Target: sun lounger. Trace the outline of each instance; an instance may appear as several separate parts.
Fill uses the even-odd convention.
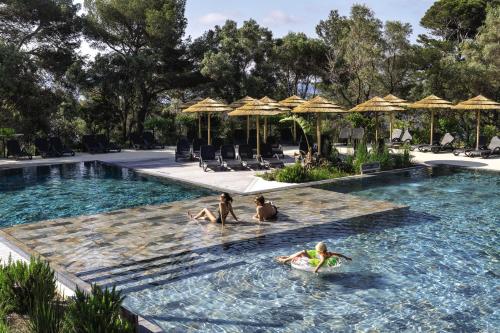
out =
[[[223,167],[231,169],[240,169],[244,167],[242,161],[238,159],[237,158],[234,146],[232,145],[222,145],[220,149],[220,160]]]
[[[144,132],[143,133],[143,139],[144,143],[148,149],[163,149],[166,147],[165,146],[157,142],[152,132],[146,131]]]
[[[91,154],[100,153],[104,153],[103,147],[100,145],[96,139],[95,135],[84,135],[82,138],[82,144],[87,152]]]
[[[73,156],[75,155],[75,152],[71,149],[64,145],[59,137],[52,137],[48,140],[51,147],[56,153],[58,156],[62,156],[66,155]]]
[[[333,146],[347,146],[349,142],[350,137],[351,139],[352,129],[350,128],[342,128],[340,131],[338,139],[338,142],[333,144]]]
[[[479,156],[485,158],[487,158],[495,154],[500,154],[500,139],[498,136],[494,136],[491,140],[489,144],[486,149],[472,150],[468,152],[467,156],[471,157],[475,157]]]
[[[261,164],[262,166],[268,168],[283,168],[284,164],[282,160],[280,160],[279,156],[275,154],[273,154],[272,147],[270,144],[264,144],[260,146],[261,150],[260,152],[261,154],[260,158]]]
[[[177,142],[175,152],[175,161],[177,162],[179,158],[185,159],[189,159],[190,161],[193,157],[193,154],[189,142],[186,137],[181,137]]]
[[[453,150],[453,154],[458,157],[461,153],[462,154],[465,156],[469,156],[471,151],[477,150],[473,147],[469,146],[466,146],[462,148],[457,148]],[[479,139],[479,147],[478,151],[488,149],[487,146],[487,138],[484,136],[480,136]]]
[[[238,150],[238,159],[241,161],[243,166],[249,169],[255,170],[256,169],[260,169],[261,163],[260,165],[260,161],[255,158],[253,152],[252,148],[248,145],[239,145]]]
[[[209,169],[220,168],[221,166],[220,159],[216,157],[216,155],[215,148],[211,145],[202,145],[200,148],[200,165],[206,173],[207,169]]]
[[[7,157],[11,156],[15,158],[19,158],[26,157],[31,160],[33,156],[29,153],[28,153],[26,149],[20,145],[18,140],[14,139],[9,139],[11,140],[7,140],[6,144],[7,148]]]
[[[148,145],[143,138],[139,133],[131,133],[129,139],[130,137],[130,142],[133,149],[139,150],[143,150],[150,149]]]
[[[235,129],[233,132],[233,141],[235,145],[246,144],[246,131],[242,129]]]
[[[102,150],[106,152],[121,152],[121,147],[120,147],[114,143],[109,141],[107,137],[104,135],[105,134],[95,135],[97,143],[101,146]]]
[[[438,153],[444,151],[452,151],[454,150],[453,143],[455,139],[450,133],[446,133],[440,141],[439,144],[431,145],[424,145],[418,148],[420,151],[424,152],[428,152],[430,151],[434,153]]]
[[[268,136],[266,140],[267,145],[268,144],[271,144],[272,149],[274,154],[277,154],[281,159],[284,155],[283,148],[279,141],[274,137],[272,136]]]
[[[199,158],[200,151],[200,147],[207,144],[206,140],[202,138],[194,138],[192,144],[192,153],[194,158]]]
[[[38,138],[34,140],[34,144],[37,152],[43,158],[53,157],[57,157],[62,156],[57,154],[50,145],[48,140],[44,138]]]

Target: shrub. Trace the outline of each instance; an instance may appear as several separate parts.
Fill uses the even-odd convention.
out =
[[[29,330],[33,333],[57,333],[62,332],[64,315],[64,305],[61,299],[46,299],[46,294],[39,290],[37,295],[35,292],[33,303],[30,305],[29,314]]]
[[[53,299],[56,293],[56,280],[53,271],[48,264],[35,257],[31,257],[30,262],[28,263],[21,261],[12,262],[10,259],[8,264],[0,270],[0,297],[5,303],[5,308],[10,312],[15,312],[21,314],[28,314],[31,305],[35,303],[35,296],[50,300]]]
[[[304,168],[299,162],[293,165],[262,174],[261,177],[267,180],[274,180],[280,182],[299,183],[329,179],[341,177],[348,175],[348,173],[334,166],[330,165],[319,166],[311,169]]]
[[[93,285],[90,295],[77,288],[74,298],[70,302],[66,311],[65,324],[65,331],[77,333],[95,333],[99,332],[114,333],[121,333],[132,332],[132,326],[126,321],[120,315],[123,298],[120,292],[116,291],[115,288],[102,290],[97,285]]]

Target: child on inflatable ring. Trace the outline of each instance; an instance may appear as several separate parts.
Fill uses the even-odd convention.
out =
[[[326,246],[323,242],[319,242],[315,247],[315,250],[305,250],[301,251],[289,256],[279,256],[275,259],[282,263],[287,263],[293,260],[293,259],[302,257],[305,258],[309,258],[310,262],[316,265],[316,268],[314,269],[314,273],[317,273],[322,266],[334,257],[344,258],[345,259],[351,261],[352,259],[339,253],[332,252],[328,252]]]

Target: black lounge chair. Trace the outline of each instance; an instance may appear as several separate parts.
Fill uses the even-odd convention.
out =
[[[163,149],[166,147],[156,141],[152,132],[146,131],[145,131],[142,136],[144,143],[148,148],[149,149]]]
[[[455,139],[450,133],[446,133],[442,138],[438,144],[432,145],[425,145],[418,148],[420,151],[424,152],[428,152],[430,151],[434,153],[437,153],[445,151],[452,151],[454,150],[453,143]]]
[[[56,153],[58,156],[62,156],[66,155],[73,156],[75,155],[75,152],[71,149],[64,145],[59,137],[52,137],[48,140],[51,147]]]
[[[179,158],[192,160],[193,156],[190,144],[187,138],[186,137],[182,137],[177,141],[176,145],[175,154],[175,161],[177,162]]]
[[[340,131],[338,139],[338,142],[333,144],[335,146],[347,146],[351,137],[352,132],[351,128],[342,128]]]
[[[36,149],[36,152],[43,158],[54,157],[58,157],[62,156],[56,153],[50,145],[48,140],[44,138],[36,138],[34,141],[34,145]]]
[[[351,138],[354,144],[358,143],[364,140],[364,135],[365,133],[364,128],[354,128],[352,131]]]
[[[97,140],[95,135],[84,135],[82,138],[82,144],[87,152],[91,154],[100,153],[104,153],[103,147],[99,144]]]
[[[261,164],[261,165],[267,168],[283,168],[284,164],[277,154],[274,154],[272,150],[272,146],[269,144],[264,144],[260,146],[261,150],[260,152],[261,154],[260,158]]]
[[[233,141],[235,145],[246,144],[246,131],[242,129],[235,129],[233,133]]]
[[[100,134],[95,136],[97,142],[101,147],[101,149],[105,152],[121,152],[121,147],[120,147],[116,144],[113,142],[109,141],[109,140],[104,134]]]
[[[221,165],[220,160],[221,159],[217,158],[216,153],[214,146],[210,145],[202,145],[200,148],[200,165],[206,173],[207,169],[210,169],[219,168],[220,170]]]
[[[239,169],[244,168],[242,161],[238,159],[237,158],[234,146],[232,145],[222,145],[220,149],[220,160],[223,167],[231,169]]]
[[[202,138],[194,138],[192,144],[192,153],[194,158],[199,158],[200,151],[200,147],[207,144],[206,140]]]
[[[238,150],[238,158],[241,162],[243,166],[249,169],[255,170],[256,169],[260,169],[261,165],[260,161],[255,158],[253,152],[252,148],[248,145],[239,145]]]
[[[19,158],[26,157],[31,160],[33,156],[29,153],[28,153],[26,149],[20,145],[18,140],[14,139],[9,139],[11,140],[7,140],[6,144],[7,148],[7,159],[10,155],[11,156],[15,158]]]
[[[284,157],[283,147],[282,146],[277,138],[273,136],[268,136],[266,139],[266,143],[269,144],[271,144],[272,149],[274,154],[277,154],[280,158]]]
[[[498,136],[494,136],[491,140],[489,144],[486,148],[487,149],[472,150],[468,152],[467,156],[471,157],[475,157],[480,156],[483,158],[487,158],[495,154],[500,154],[500,139]]]
[[[129,137],[130,139],[130,143],[132,148],[138,150],[143,150],[150,149],[148,145],[143,138],[143,136],[136,132],[135,133],[131,133]]]
[[[221,138],[215,138],[213,139],[212,140],[211,145],[214,146],[214,147],[216,151],[216,155],[219,155],[220,153],[220,149],[224,144],[224,140]]]
[[[460,154],[464,154],[464,156],[469,156],[470,158],[470,152],[476,150],[474,144],[474,147],[468,146],[466,146],[462,148],[457,148],[453,150],[453,154],[456,156],[459,156]],[[484,136],[480,136],[479,139],[479,147],[478,151],[488,149],[487,146],[487,138]]]

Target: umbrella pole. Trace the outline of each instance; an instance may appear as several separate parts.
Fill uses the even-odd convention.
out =
[[[393,125],[394,126],[393,124],[394,120],[394,115],[392,111],[390,114],[390,130],[389,137],[392,142]]]
[[[250,129],[250,116],[247,116],[247,136],[246,140],[247,144],[249,143]]]
[[[259,119],[259,115],[257,115],[256,118],[256,136],[257,153],[257,157],[260,157],[260,142]]]
[[[200,138],[201,140],[202,135],[201,120],[201,114],[199,111],[198,116],[198,138]]]
[[[434,110],[431,110],[431,119],[430,136],[430,145],[434,144],[433,143],[433,139],[434,125]]]
[[[207,141],[208,145],[211,145],[211,120],[210,113],[208,113],[208,126]]]
[[[477,110],[476,113],[477,124],[476,129],[476,150],[479,150],[479,145],[480,127],[480,110]]]
[[[320,129],[321,122],[320,116],[321,118],[321,116],[318,112],[316,124],[317,144],[318,155],[321,155],[321,127]]]
[[[378,118],[378,112],[376,112],[375,115],[375,122],[376,120],[375,129],[375,145],[378,145],[378,126],[379,128],[378,123],[379,125]]]
[[[292,130],[293,138],[293,143],[296,143],[297,141],[297,126],[295,121],[293,121],[293,126]]]
[[[267,125],[268,127],[267,121],[267,117],[264,117],[264,143],[267,143]]]

